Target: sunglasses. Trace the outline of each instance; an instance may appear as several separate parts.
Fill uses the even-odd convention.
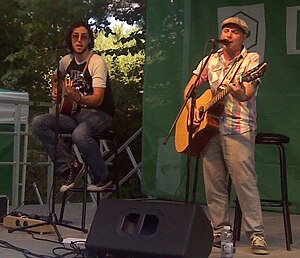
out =
[[[87,41],[89,38],[88,34],[72,34],[72,41],[76,41],[75,42],[80,40],[83,41]]]

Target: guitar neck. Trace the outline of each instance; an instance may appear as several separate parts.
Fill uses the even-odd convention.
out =
[[[226,96],[229,92],[229,90],[225,85],[224,89],[217,93],[210,101],[206,103],[204,107],[204,111],[202,112],[206,112],[207,111],[220,100]]]
[[[250,82],[258,78],[263,76],[267,66],[267,63],[262,63],[253,68],[241,77],[240,78],[240,82]],[[229,93],[229,86],[225,85],[221,85],[220,87],[224,88],[219,92],[208,102],[207,102],[203,108],[204,109],[203,112],[205,112],[207,111],[215,104]]]

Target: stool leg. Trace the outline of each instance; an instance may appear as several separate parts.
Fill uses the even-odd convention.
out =
[[[101,197],[100,199],[100,192],[97,192],[96,194],[97,198],[96,196],[97,200],[97,207],[99,205]]]
[[[229,174],[228,179],[228,184],[227,188],[228,196],[228,200],[230,203],[231,198],[231,194],[232,180]]]
[[[278,145],[280,157],[280,166],[281,186],[281,193],[282,201],[283,213],[285,232],[286,244],[286,248],[287,250],[291,250],[290,244],[294,243],[293,242],[292,237],[291,227],[290,216],[288,199],[287,182],[286,169],[286,165],[285,150],[283,144]]]
[[[82,211],[82,217],[81,228],[84,229],[85,229],[86,210],[87,200],[87,190],[88,178],[87,180],[88,174],[88,168],[86,164],[85,167],[84,181],[83,190],[83,202],[82,206],[83,204]]]
[[[114,155],[112,163],[113,164],[112,167],[113,174],[112,177],[114,186],[115,184],[116,190],[116,195],[119,200],[121,197],[119,182],[119,176],[117,170],[114,168],[116,168],[115,163],[117,158],[118,152],[117,144],[114,138],[112,140],[114,150],[113,148],[113,151]]]
[[[236,203],[234,219],[233,232],[233,242],[234,246],[236,245],[236,241],[238,241],[240,240],[241,228],[242,217],[242,213],[238,199],[237,197],[236,199]]]
[[[64,213],[65,207],[67,196],[67,192],[64,192],[63,194],[63,198],[62,200],[60,214],[59,218],[59,222],[62,222],[63,220]]]

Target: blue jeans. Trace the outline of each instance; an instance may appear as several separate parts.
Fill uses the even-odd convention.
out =
[[[96,182],[103,180],[107,177],[108,173],[107,167],[103,158],[98,144],[94,138],[102,132],[106,130],[111,126],[112,118],[107,113],[92,109],[87,109],[83,108],[81,111],[70,116],[61,114],[59,116],[59,121],[57,128],[59,134],[71,134],[73,143],[75,143],[82,155],[84,162],[89,166],[90,172]],[[56,119],[55,114],[42,114],[35,117],[32,122],[32,131],[42,142],[47,153],[53,162],[56,160],[56,173],[61,174],[71,166],[75,159],[71,152],[70,148],[63,142],[63,139],[59,138],[58,143],[55,150],[55,141]]]

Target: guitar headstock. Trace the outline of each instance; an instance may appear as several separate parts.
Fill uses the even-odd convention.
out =
[[[240,78],[240,82],[250,82],[258,78],[263,76],[265,72],[267,67],[267,63],[262,63],[258,65],[250,70]]]

